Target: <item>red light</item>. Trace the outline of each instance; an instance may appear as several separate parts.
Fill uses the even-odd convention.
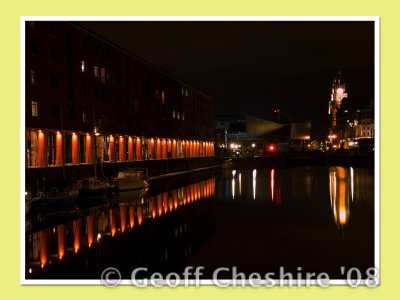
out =
[[[268,147],[269,151],[274,151],[275,149],[275,145],[271,145]]]

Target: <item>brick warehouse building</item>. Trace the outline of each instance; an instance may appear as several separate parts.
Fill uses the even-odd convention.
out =
[[[90,32],[74,22],[50,21],[30,21],[25,23],[25,59],[26,79],[25,112],[26,116],[25,155],[26,170],[63,166],[93,165],[95,159],[100,162],[114,163],[201,157],[214,157],[213,128],[213,118],[214,110],[213,99],[118,46]]]

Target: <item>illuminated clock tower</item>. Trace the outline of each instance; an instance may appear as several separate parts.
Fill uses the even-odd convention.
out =
[[[338,75],[335,77],[332,86],[331,99],[329,102],[329,109],[328,113],[332,116],[331,131],[331,132],[335,130],[336,126],[336,116],[337,112],[341,105],[344,98],[347,98],[346,87],[346,86],[341,79],[341,72],[339,71]]]

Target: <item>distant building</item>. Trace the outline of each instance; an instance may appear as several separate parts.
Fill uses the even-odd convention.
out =
[[[343,81],[340,70],[337,75],[333,80],[331,91],[331,98],[328,105],[329,106],[328,110],[328,114],[331,115],[331,134],[334,134],[337,124],[337,114],[342,105],[342,101],[348,97],[348,95],[346,91],[346,85]]]
[[[356,107],[348,97],[348,93],[346,91],[346,86],[341,77],[340,71],[333,81],[331,97],[329,104],[329,113],[331,116],[331,125],[328,136],[329,142],[329,146],[335,148],[347,148],[357,147],[358,141],[359,139],[370,138],[374,138],[374,106],[373,101],[362,107]]]
[[[214,123],[216,147],[221,151],[228,153],[232,152],[238,154],[256,155],[268,150],[270,144],[290,143],[295,142],[303,147],[303,141],[310,139],[311,122],[287,123],[278,123],[247,115],[216,115]]]
[[[306,121],[308,122],[301,122],[291,123],[290,125],[291,130],[290,131],[290,139],[293,140],[309,140],[310,138],[311,125],[311,121]]]
[[[128,51],[90,32],[74,23],[57,21],[32,21],[25,24],[25,53],[26,71],[25,84],[26,90],[25,103],[26,119],[25,151],[27,168],[87,164],[92,164],[96,160],[107,162],[122,162],[139,160],[210,156],[214,156],[213,129],[214,104],[212,98],[134,55]]]
[[[374,132],[375,128],[374,119],[374,106],[373,102],[358,108],[351,107],[348,103],[344,102],[343,108],[338,111],[337,118],[338,123],[336,133],[337,131],[337,139],[341,147],[346,148],[350,148],[357,145],[357,141],[360,139],[370,138],[374,138]]]
[[[272,112],[274,112],[275,122],[280,123],[289,123],[293,122],[293,118],[289,115],[278,108],[277,108]]]

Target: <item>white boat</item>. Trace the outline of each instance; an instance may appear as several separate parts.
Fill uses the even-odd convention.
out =
[[[147,176],[147,169],[137,168],[133,168],[135,169],[130,169],[123,171],[118,172],[117,176],[114,180],[116,190],[121,191],[135,190],[139,189],[143,189],[148,187]]]
[[[93,201],[96,202],[100,201],[104,201],[107,199],[107,195],[111,186],[109,181],[104,175],[102,163],[100,163],[101,171],[104,178],[99,178],[97,175],[97,155],[95,155],[94,172],[94,176],[82,179],[77,182],[79,192],[79,196],[78,201],[79,205],[91,205]],[[97,146],[95,145],[96,149],[95,154],[97,154]]]

